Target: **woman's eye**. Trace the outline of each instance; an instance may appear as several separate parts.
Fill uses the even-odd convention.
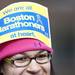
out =
[[[17,60],[23,60],[25,58],[16,58],[18,59],[14,59]]]
[[[39,55],[38,58],[44,58],[48,56],[43,54],[41,55]]]
[[[21,58],[17,59],[14,61],[18,62],[22,63],[21,62],[29,61],[29,59],[27,58]]]

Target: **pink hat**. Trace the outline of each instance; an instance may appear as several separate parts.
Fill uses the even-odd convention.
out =
[[[26,39],[21,39],[13,40],[9,42],[4,43],[0,45],[0,60],[2,60],[4,58],[11,56],[15,54],[24,52],[28,51],[37,50],[46,50],[52,53],[53,52],[52,48],[50,48],[47,46],[42,42],[36,39],[28,38],[24,38]]]

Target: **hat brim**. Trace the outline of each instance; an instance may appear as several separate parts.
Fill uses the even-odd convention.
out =
[[[25,39],[27,38],[23,39],[18,39],[13,41],[13,40],[2,45],[1,44],[0,51],[0,60],[2,60],[2,59],[16,54],[28,51],[42,50],[46,50],[52,53],[53,51],[53,49],[48,47],[49,46],[47,46],[42,42],[36,39],[32,39],[31,37],[31,39],[29,38]]]

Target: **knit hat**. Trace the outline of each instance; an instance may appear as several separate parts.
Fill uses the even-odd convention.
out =
[[[36,39],[28,38],[24,38],[26,39],[19,39],[10,41],[0,45],[0,60],[2,60],[2,59],[13,55],[16,54],[29,51],[41,50],[45,50],[51,53],[53,52],[52,48],[50,48],[47,46],[42,42]]]

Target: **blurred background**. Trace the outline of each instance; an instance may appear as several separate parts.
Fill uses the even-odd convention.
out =
[[[75,47],[75,41],[74,36],[75,38],[75,31],[74,33],[75,29],[75,1],[73,0],[0,0],[0,10],[9,4],[14,2],[21,1],[31,1],[39,3],[45,5],[47,8],[48,6],[49,11],[49,15],[51,27],[52,41],[52,46],[54,50],[53,57],[53,66],[55,73],[55,75],[75,75],[74,68],[75,70],[75,49],[74,51]]]

